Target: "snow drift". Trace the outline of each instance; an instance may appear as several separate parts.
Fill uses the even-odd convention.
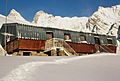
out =
[[[93,55],[74,57],[28,57],[3,57],[1,58],[0,56],[0,66],[1,64],[0,71],[0,81],[119,81],[120,79],[119,74],[120,76],[120,62],[119,64],[120,59],[120,55],[113,54],[115,55],[109,54],[99,54],[97,55]]]
[[[6,52],[1,45],[0,43],[0,56],[5,56]]]

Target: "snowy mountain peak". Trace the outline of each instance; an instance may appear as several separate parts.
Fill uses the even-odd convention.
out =
[[[30,24],[30,22],[24,19],[21,14],[14,9],[12,9],[7,17],[8,17],[8,21],[20,23],[25,24]]]
[[[43,11],[38,11],[35,15],[33,19],[33,23],[39,24],[39,25],[45,22],[40,23],[39,21],[43,21],[42,20],[44,21],[44,19],[46,19],[50,17],[50,16],[54,16]]]
[[[46,14],[45,11],[39,11],[35,14],[38,15],[42,15]]]
[[[67,17],[55,16],[51,14],[49,14],[43,11],[39,11],[39,13],[38,11],[34,17],[33,22],[33,23],[41,26],[48,27],[54,27],[55,28],[64,29],[76,31],[82,31],[86,29],[85,26],[86,28],[86,23],[88,20],[88,18],[86,17]]]
[[[89,23],[93,29],[96,27],[95,31],[98,33],[107,34],[113,35],[117,35],[118,28],[120,24],[119,22],[120,20],[120,5],[115,5],[117,6],[107,7],[105,8],[100,6],[98,9],[98,11],[97,11],[90,17],[89,22]]]
[[[8,17],[8,18],[17,19],[15,20],[25,21],[25,20],[21,15],[21,14],[14,9],[12,9],[9,14]]]

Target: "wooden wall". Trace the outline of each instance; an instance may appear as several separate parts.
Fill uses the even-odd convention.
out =
[[[74,43],[68,42],[69,45],[78,53],[95,53],[96,51],[96,49],[94,45],[92,44],[80,43]]]
[[[21,50],[28,51],[38,51],[46,49],[45,48],[45,40],[39,40],[25,39],[16,39],[12,41],[8,43],[7,44],[7,49],[8,53],[10,53]],[[78,43],[66,42],[78,53],[87,53],[88,54],[97,52],[99,50],[101,52],[105,52],[116,53],[116,46],[110,45],[100,45],[90,44],[82,43]]]
[[[40,50],[44,50],[45,45],[45,41],[43,40],[35,40],[23,39],[19,39],[19,49],[24,50],[32,50],[30,51],[34,50],[32,51],[37,50],[35,51]]]

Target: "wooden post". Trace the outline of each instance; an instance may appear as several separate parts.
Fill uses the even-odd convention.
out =
[[[57,56],[57,52],[55,48],[54,47],[51,51],[51,56]]]
[[[59,56],[65,56],[65,53],[63,49],[61,47],[59,54]]]

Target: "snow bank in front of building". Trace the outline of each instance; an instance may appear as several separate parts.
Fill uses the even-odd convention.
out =
[[[117,40],[117,51],[116,49],[117,54],[120,54],[120,41]]]
[[[31,57],[29,58],[25,57],[21,57],[17,58],[13,57],[6,57],[4,59],[4,63],[8,61],[9,61],[9,64],[3,64],[2,64],[3,60],[1,57],[0,61],[0,65],[1,64],[4,66],[2,66],[3,68],[0,67],[0,71],[4,71],[6,69],[8,70],[11,65],[10,63],[13,63],[14,61],[14,66],[10,72],[8,72],[4,73],[5,76],[0,79],[0,81],[74,81],[72,80],[77,81],[119,81],[120,79],[119,74],[120,76],[120,62],[119,64],[120,59],[120,55],[112,54],[102,53],[104,54],[92,55],[85,56],[73,57],[60,57],[56,59],[55,57],[50,60],[51,61],[46,61],[46,59],[42,57],[43,58]],[[20,64],[21,59],[23,61],[27,60],[30,62]],[[42,61],[40,61],[40,59],[45,59]],[[52,58],[47,58],[47,60],[50,59]],[[9,59],[11,58],[11,60]],[[1,74],[0,76],[1,78]],[[19,64],[21,65],[18,65]],[[16,66],[17,65],[19,66]]]
[[[5,51],[1,45],[0,43],[0,56],[5,56],[6,52]]]

